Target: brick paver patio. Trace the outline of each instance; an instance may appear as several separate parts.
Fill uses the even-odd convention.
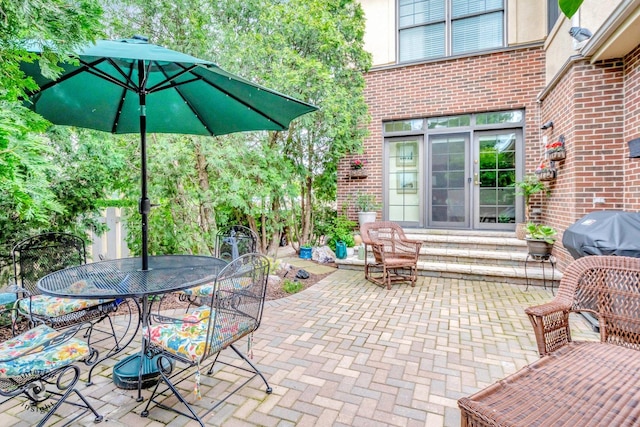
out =
[[[550,291],[534,287],[525,292],[523,286],[477,281],[420,277],[415,288],[401,284],[388,291],[365,281],[361,271],[338,270],[313,287],[287,298],[266,303],[262,324],[253,339],[253,361],[264,371],[274,392],[267,396],[261,379],[256,378],[205,419],[210,426],[459,426],[460,420],[456,400],[505,377],[538,358],[531,326],[524,312],[525,307],[549,300],[552,296]],[[159,408],[152,408],[148,419],[138,416],[146,402],[135,402],[136,392],[116,388],[110,376],[115,360],[103,368],[99,367],[93,386],[80,385],[110,426],[196,426],[195,422]],[[229,388],[242,372],[225,366],[210,378],[202,378],[202,399],[198,401],[190,394],[197,407],[206,408],[220,391]],[[41,419],[41,414],[27,410],[19,398],[0,406],[0,426],[29,426]],[[595,337],[585,323],[576,318],[578,336]],[[76,425],[93,425],[91,416],[86,416]],[[71,414],[74,410],[65,405],[59,415]],[[194,386],[190,379],[181,385],[188,390]],[[249,350],[246,339],[238,345],[243,350]],[[140,348],[137,344],[126,351],[130,355]],[[222,354],[231,361],[232,352]]]

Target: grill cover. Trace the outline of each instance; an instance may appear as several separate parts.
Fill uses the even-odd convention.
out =
[[[563,234],[562,244],[575,259],[590,255],[611,255],[640,257],[640,213],[635,213],[619,211],[595,211],[586,215],[568,228]]]

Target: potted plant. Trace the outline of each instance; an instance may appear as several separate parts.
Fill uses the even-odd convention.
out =
[[[548,258],[551,252],[556,239],[557,231],[551,226],[543,224],[536,224],[532,222],[527,223],[525,228],[527,233],[526,238],[529,254],[535,257],[544,258]]]
[[[376,220],[376,210],[380,208],[380,204],[376,202],[375,195],[368,193],[358,193],[356,197],[356,205],[358,213],[359,224],[363,224],[368,222],[372,222]]]
[[[519,181],[514,184],[518,191],[515,194],[524,196],[525,217],[525,221],[521,223],[516,224],[516,237],[521,240],[525,238],[526,232],[526,225],[530,220],[531,208],[530,204],[532,196],[538,193],[544,192],[547,197],[550,195],[550,189],[533,174],[529,174],[521,181]]]

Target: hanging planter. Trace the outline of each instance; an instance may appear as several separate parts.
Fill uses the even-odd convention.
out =
[[[545,159],[539,165],[534,172],[537,177],[539,181],[548,181],[552,180],[556,178],[556,170],[554,166],[553,162],[550,162]]]
[[[566,157],[565,140],[562,134],[557,141],[545,145],[546,150],[547,158],[552,161],[564,160]]]

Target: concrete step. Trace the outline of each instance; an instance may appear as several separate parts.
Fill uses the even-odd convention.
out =
[[[538,262],[528,257],[526,241],[515,238],[515,233],[486,231],[405,229],[405,234],[409,238],[423,241],[418,264],[419,275],[462,279],[491,281],[526,285],[551,287],[552,282],[557,287],[562,274],[548,262]],[[358,259],[357,253],[343,260],[337,260],[338,268],[351,269],[364,269],[364,260]]]

